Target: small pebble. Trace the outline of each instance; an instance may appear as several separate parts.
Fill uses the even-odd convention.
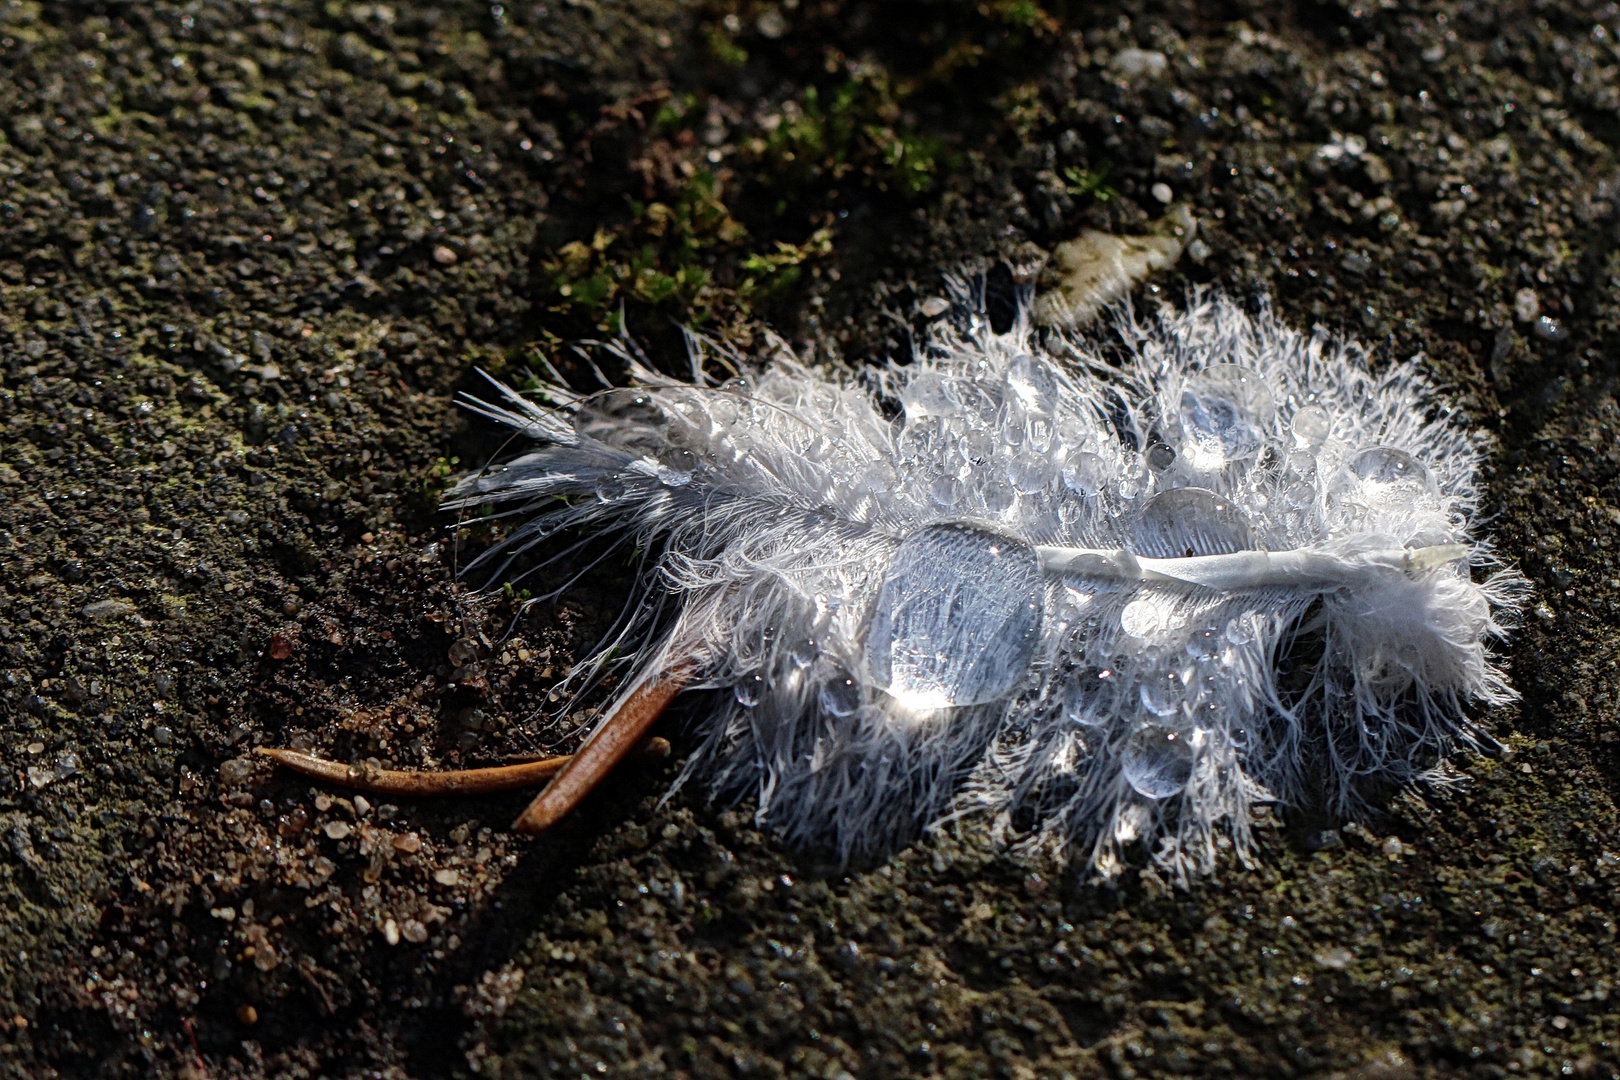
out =
[[[1537,292],[1530,288],[1520,288],[1514,295],[1513,305],[1516,318],[1522,322],[1532,322],[1540,313],[1540,304]]]
[[[400,940],[400,930],[398,924],[393,918],[388,918],[383,925],[383,935],[387,944],[391,946],[397,945]]]
[[[237,1016],[240,1022],[246,1025],[251,1026],[257,1023],[259,1017],[256,1008],[250,1004],[243,1004],[237,1010]]]
[[[1170,187],[1161,181],[1152,185],[1150,192],[1153,198],[1157,200],[1159,203],[1168,205],[1173,200],[1173,193]]]
[[[334,840],[340,840],[348,837],[351,832],[351,827],[347,822],[336,821],[327,823],[324,827],[324,831],[327,837]]]
[[[435,262],[443,266],[451,266],[458,262],[459,258],[455,251],[448,247],[440,245],[434,249],[432,255]]]

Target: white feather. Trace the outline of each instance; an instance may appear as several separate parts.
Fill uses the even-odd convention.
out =
[[[1423,377],[1418,358],[1371,371],[1359,345],[1283,327],[1265,307],[1251,317],[1231,300],[1202,293],[1146,322],[1125,315],[1095,334],[994,333],[964,286],[955,311],[911,363],[871,375],[813,372],[780,346],[770,362],[716,388],[668,380],[627,355],[636,388],[584,398],[550,387],[555,413],[504,392],[509,406],[474,405],[542,446],[458,485],[448,505],[505,504],[526,518],[492,558],[545,546],[564,530],[621,536],[647,555],[642,588],[622,632],[585,671],[694,659],[704,686],[730,690],[699,723],[700,743],[682,776],[703,775],[720,799],[754,798],[759,821],[798,845],[829,848],[843,859],[880,855],[930,825],[966,813],[1025,821],[1032,837],[1057,840],[1105,876],[1119,871],[1137,844],[1178,880],[1212,870],[1222,826],[1245,861],[1256,801],[1320,802],[1348,814],[1369,780],[1407,783],[1434,776],[1450,754],[1491,743],[1464,710],[1502,705],[1514,695],[1486,650],[1520,602],[1524,583],[1471,534],[1483,440]]]

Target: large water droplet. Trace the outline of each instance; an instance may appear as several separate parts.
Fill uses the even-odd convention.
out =
[[[1033,656],[1041,624],[1044,584],[1033,548],[1020,540],[974,523],[948,523],[924,527],[905,539],[898,548],[874,606],[866,644],[867,661],[877,685],[909,707],[923,709],[976,704],[1001,699],[1022,678]]]
[[[1227,462],[1251,456],[1263,443],[1276,414],[1275,401],[1257,373],[1235,364],[1218,364],[1190,377],[1184,386],[1179,405],[1179,417],[1191,444],[1189,459],[1196,468],[1216,469]]]
[[[737,404],[729,396],[717,395],[707,402],[708,414],[716,429],[734,424],[738,416]]]
[[[688,485],[692,479],[692,472],[676,469],[660,464],[657,468],[657,478],[661,484],[671,487],[680,487]]]
[[[1121,758],[1121,774],[1134,789],[1145,797],[1157,800],[1173,796],[1183,791],[1192,774],[1194,762],[1194,751],[1188,735],[1178,728],[1149,722],[1131,735],[1124,748]]]
[[[1347,467],[1350,474],[1357,479],[1360,493],[1368,504],[1379,508],[1402,509],[1437,495],[1437,488],[1428,468],[1405,451],[1381,446],[1364,450],[1351,459]]]
[[[1207,489],[1192,487],[1163,491],[1148,501],[1132,526],[1129,544],[1135,554],[1147,557],[1172,558],[1193,555],[1223,554],[1257,548],[1258,544],[1241,510],[1225,498]]]
[[[1246,645],[1253,641],[1255,637],[1254,629],[1247,618],[1243,616],[1237,616],[1228,621],[1225,630],[1225,635],[1228,641],[1239,647]]]

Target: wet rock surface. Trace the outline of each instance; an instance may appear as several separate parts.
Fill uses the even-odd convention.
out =
[[[1616,680],[1620,466],[1615,389],[1620,18],[1600,4],[1107,5],[778,3],[44,3],[0,1],[0,596],[0,1072],[26,1076],[961,1075],[1609,1076],[1616,1074]],[[450,803],[373,801],[278,774],[249,751],[276,744],[397,767],[472,764],[565,745],[599,702],[552,699],[552,688],[613,622],[627,569],[610,565],[520,616],[519,603],[569,580],[553,568],[502,593],[476,595],[454,576],[499,523],[447,535],[432,506],[449,475],[496,452],[495,434],[455,416],[449,401],[478,365],[518,382],[550,361],[583,387],[592,377],[565,342],[616,330],[621,309],[658,363],[682,369],[672,317],[763,349],[767,323],[798,344],[860,364],[904,346],[904,324],[936,315],[939,266],[986,268],[993,312],[1050,249],[1089,228],[1137,235],[1184,201],[1199,224],[1178,265],[1136,293],[1139,305],[1211,282],[1404,357],[1419,351],[1499,443],[1489,487],[1498,543],[1535,581],[1533,611],[1508,648],[1521,708],[1478,718],[1506,752],[1459,762],[1464,784],[1387,798],[1358,823],[1287,811],[1263,831],[1263,862],[1177,892],[1141,875],[1102,889],[1039,857],[998,852],[972,824],[856,870],[830,870],[688,792],[659,805],[678,763],[631,765],[557,831],[530,842],[506,831],[523,795]]]

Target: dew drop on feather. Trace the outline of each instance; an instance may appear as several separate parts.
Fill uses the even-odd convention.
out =
[[[1105,718],[1112,716],[1116,708],[1118,679],[1111,670],[1104,669],[1099,672],[1081,673],[1065,691],[1062,707],[1063,719],[1073,725],[1088,728],[1106,727]]]
[[[1426,466],[1406,452],[1392,448],[1379,446],[1362,451],[1349,462],[1348,470],[1359,482],[1360,493],[1367,502],[1389,509],[1413,505],[1437,494],[1436,484]]]
[[[1238,365],[1219,363],[1193,375],[1185,383],[1179,403],[1179,415],[1184,431],[1198,451],[1198,462],[1209,468],[1217,468],[1229,461],[1249,457],[1262,446],[1276,413],[1275,402],[1258,374]]]
[[[1006,377],[1008,387],[1019,404],[1028,412],[1048,416],[1053,410],[1056,398],[1056,387],[1054,379],[1043,363],[1026,353],[1017,355],[1009,364]]]
[[[1291,423],[1292,432],[1298,441],[1306,447],[1314,448],[1322,445],[1330,435],[1331,427],[1331,419],[1325,409],[1316,405],[1306,405],[1296,412]]]
[[[1221,633],[1215,627],[1207,626],[1195,630],[1188,639],[1186,646],[1186,652],[1192,659],[1200,661],[1209,661],[1219,656],[1224,644]]]
[[[860,685],[846,673],[838,672],[821,687],[818,697],[822,707],[826,712],[836,717],[845,717],[853,714],[859,709],[861,700]]]
[[[1184,626],[1185,620],[1173,596],[1162,592],[1150,592],[1127,603],[1121,611],[1119,624],[1126,634],[1145,644],[1154,644],[1162,642]]]
[[[790,649],[790,659],[797,668],[807,668],[812,664],[819,653],[819,646],[815,638],[807,636],[794,643]]]
[[[1255,549],[1259,545],[1241,510],[1229,500],[1205,488],[1190,487],[1165,490],[1147,501],[1131,528],[1129,546],[1136,555],[1157,558],[1175,558],[1193,555],[1215,555]]]
[[[1019,493],[1030,494],[1041,490],[1049,485],[1052,475],[1052,467],[1050,461],[1043,456],[1032,454],[1022,454],[1011,457],[1006,466],[1006,473],[1009,481]]]
[[[1183,791],[1193,771],[1194,750],[1186,733],[1172,726],[1148,722],[1133,733],[1125,745],[1121,758],[1122,775],[1131,787],[1145,797],[1158,800],[1173,796]]]
[[[1062,478],[1065,485],[1076,494],[1085,497],[1092,497],[1099,493],[1105,481],[1106,475],[1105,464],[1099,455],[1086,451],[1080,451],[1070,456],[1062,471]]]
[[[756,672],[747,675],[733,687],[734,695],[739,704],[750,708],[758,704],[762,697],[764,686],[764,679],[762,675]]]
[[[909,424],[925,417],[946,417],[954,415],[958,411],[948,392],[945,378],[937,372],[925,371],[912,375],[901,395],[902,404]]]
[[[1139,698],[1144,708],[1154,715],[1164,717],[1176,715],[1186,698],[1186,689],[1179,674],[1172,672],[1156,672],[1142,681],[1139,687]]]
[[[1039,638],[1044,590],[1038,559],[1028,543],[969,522],[926,526],[901,541],[876,600],[867,636],[867,662],[877,686],[908,707],[925,709],[978,704],[1003,698],[1025,674]]]

